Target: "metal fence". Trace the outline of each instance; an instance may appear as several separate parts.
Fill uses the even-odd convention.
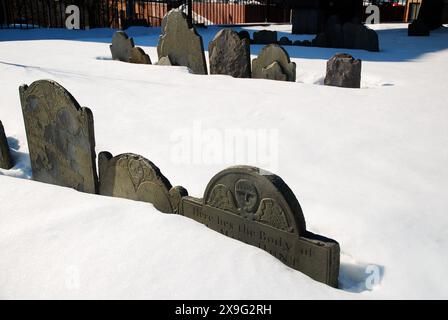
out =
[[[131,25],[154,26],[160,26],[164,15],[173,8],[178,8],[185,12],[193,23],[206,25],[223,24],[238,24],[268,22],[290,22],[290,10],[287,5],[283,5],[282,0],[268,0],[99,0],[95,1],[91,0],[0,0],[0,28],[63,28],[67,17],[66,8],[71,5],[76,5],[80,10],[80,25],[82,29],[102,27],[125,28]]]

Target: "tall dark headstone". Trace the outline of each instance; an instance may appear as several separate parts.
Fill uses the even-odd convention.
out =
[[[13,166],[11,157],[8,143],[2,122],[0,120],[0,168],[9,170]]]
[[[251,72],[250,49],[250,44],[249,40],[239,37],[238,33],[230,29],[221,29],[209,44],[208,50],[209,54],[210,74],[218,74],[229,75],[238,78],[251,78]]]
[[[277,33],[276,31],[262,30],[261,31],[257,31],[253,33],[253,43],[256,44],[265,44],[263,45],[276,44],[277,42]]]
[[[252,167],[241,166],[227,169],[219,173],[211,179],[205,191],[203,199],[188,197],[182,197],[181,214],[204,224],[208,227],[225,235],[262,249],[268,252],[290,267],[302,272],[314,279],[334,287],[338,286],[340,251],[339,244],[333,240],[307,231],[304,217],[300,205],[292,191],[281,178],[271,173]]]
[[[67,90],[57,83],[49,80],[34,81],[30,86],[24,85],[20,87],[20,97],[32,167],[33,179],[37,181],[73,188],[79,191],[90,193],[97,193],[97,178],[93,116],[90,109],[80,107],[78,103]]]
[[[172,187],[169,181],[161,172],[159,168],[150,161],[138,155],[128,153],[119,155],[114,158],[109,152],[103,152],[99,154],[99,162],[100,184],[99,192],[101,195],[124,198],[134,200],[152,203],[159,211],[166,213],[178,213],[181,198],[187,195],[187,191],[181,187]]]

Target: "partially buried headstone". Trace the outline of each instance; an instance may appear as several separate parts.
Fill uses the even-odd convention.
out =
[[[278,42],[279,45],[292,45],[293,42],[287,37],[281,37],[279,41]]]
[[[178,213],[181,198],[189,194],[183,187],[172,187],[168,180],[152,162],[138,155],[132,154],[124,154],[113,157],[109,152],[103,152],[99,154],[99,162],[100,184],[99,193],[102,195],[124,198],[152,203],[158,210],[167,213]]]
[[[278,73],[281,72],[285,77],[286,81],[290,81],[294,82],[296,79],[296,64],[290,61],[290,58],[287,52],[280,46],[275,44],[271,44],[263,48],[259,56],[252,61],[252,77],[255,78],[276,80],[280,77]],[[275,75],[275,77],[269,77]]]
[[[209,44],[208,48],[210,65],[210,74],[218,74],[229,75],[238,78],[251,78],[250,43],[247,39],[241,39],[236,32],[230,29],[221,29]]]
[[[182,197],[181,214],[204,224],[208,227],[225,235],[262,249],[268,252],[290,267],[302,272],[314,279],[334,287],[338,287],[338,281],[340,258],[340,251],[339,244],[333,240],[307,231],[304,217],[300,205],[292,191],[281,178],[271,173],[252,167],[241,166],[227,169],[219,173],[211,179],[205,191],[203,199],[188,197]]]
[[[81,108],[78,103],[67,90],[57,83],[49,80],[34,81],[30,86],[24,85],[20,87],[20,97],[27,138],[33,176],[33,180],[73,188],[79,191],[90,193],[97,193],[97,177],[95,159],[95,146],[93,116],[89,108]]]
[[[202,38],[188,22],[186,15],[178,9],[172,9],[165,17],[162,26],[162,34],[159,39],[157,50],[159,60],[161,57],[168,56],[173,65],[185,66],[192,70],[193,73],[198,74],[207,74],[207,69],[204,52]]]
[[[118,60],[124,62],[129,62],[131,57],[132,51],[134,47],[134,42],[132,38],[129,38],[127,34],[123,31],[118,31],[114,33],[112,40],[112,45],[110,45],[110,48],[112,55],[113,60]]]
[[[138,47],[133,47],[131,51],[131,55],[129,61],[130,63],[141,64],[151,64],[151,61],[149,55],[146,54],[142,48]]]
[[[351,55],[342,53],[334,55],[327,63],[327,70],[325,79],[324,84],[329,86],[333,86],[349,88],[360,88],[361,84],[361,68],[362,62],[358,59],[354,59]]]
[[[5,134],[3,125],[1,121],[0,122],[0,168],[9,170],[12,166],[12,161],[9,148],[8,142]]]
[[[253,40],[254,44],[266,44],[264,45],[272,44],[276,44],[277,42],[277,33],[276,31],[262,30],[261,31],[257,31],[253,33]]]

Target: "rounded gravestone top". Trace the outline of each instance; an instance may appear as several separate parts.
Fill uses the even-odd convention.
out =
[[[204,194],[204,204],[233,213],[251,221],[256,221],[286,232],[294,233],[300,236],[305,234],[306,230],[306,225],[302,210],[298,201],[293,193],[283,180],[278,176],[274,174],[255,167],[245,166],[237,166],[223,170],[212,178],[207,187]]]

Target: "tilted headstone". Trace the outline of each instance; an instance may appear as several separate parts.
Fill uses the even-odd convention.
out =
[[[209,44],[208,50],[209,54],[210,74],[220,74],[232,76],[238,78],[251,78],[250,43],[247,39],[241,39],[237,33],[230,29],[223,29],[218,32],[214,38]]]
[[[207,74],[207,69],[203,46],[202,38],[188,22],[186,15],[178,9],[173,9],[166,14],[162,27],[162,34],[159,39],[157,50],[159,59],[164,56],[168,57],[173,65],[185,66],[192,70],[193,73],[198,74]]]
[[[189,194],[183,187],[172,187],[168,180],[152,162],[138,155],[132,154],[123,154],[113,157],[109,152],[101,152],[99,155],[99,163],[100,183],[99,192],[101,195],[124,198],[134,200],[152,203],[159,211],[166,213],[178,213],[181,198]]]
[[[151,61],[149,55],[145,53],[143,49],[139,47],[134,47],[131,49],[131,53],[129,61],[130,63],[141,64],[151,64]]]
[[[360,88],[361,84],[361,70],[362,62],[358,59],[354,59],[351,55],[342,53],[334,55],[327,63],[327,70],[325,79],[324,84],[329,86],[333,86],[351,88]]]
[[[0,122],[0,168],[9,170],[13,165],[10,153],[8,142],[5,134],[3,125],[1,121]]]
[[[314,279],[334,287],[338,286],[340,251],[339,244],[333,240],[307,231],[304,217],[300,205],[292,191],[280,177],[257,168],[241,166],[227,169],[219,173],[211,179],[205,191],[203,199],[188,197],[182,197],[181,214],[204,224],[208,227],[225,235],[262,249],[268,252],[290,267],[302,272]]]
[[[172,66],[172,64],[169,58],[170,57],[165,56],[163,57],[161,57],[157,63],[157,65],[164,66]]]
[[[262,30],[261,31],[257,31],[253,33],[253,40],[254,44],[262,44],[266,45],[271,44],[276,44],[277,42],[277,33],[276,31]]]
[[[276,44],[270,44],[272,45],[265,46],[260,53],[259,56],[252,61],[252,77],[262,79],[270,79],[275,80],[277,79],[267,78],[265,77],[269,74],[274,74],[271,72],[266,72],[266,69],[270,67],[272,68],[279,69],[272,65],[275,61],[281,68],[281,72],[285,75],[286,81],[290,81],[294,82],[296,79],[296,64],[290,61],[290,58],[287,52],[280,46]]]
[[[80,107],[78,103],[67,90],[57,83],[49,80],[34,81],[30,86],[24,85],[19,88],[22,108],[31,162],[32,171],[34,180],[57,185],[74,188],[79,191],[90,193],[97,193],[97,178],[93,115],[90,109]]]
[[[110,48],[112,55],[113,60],[118,60],[124,62],[129,62],[131,57],[132,51],[134,47],[134,42],[132,38],[129,38],[127,34],[123,31],[118,31],[114,33],[112,40],[112,45],[110,45]]]

